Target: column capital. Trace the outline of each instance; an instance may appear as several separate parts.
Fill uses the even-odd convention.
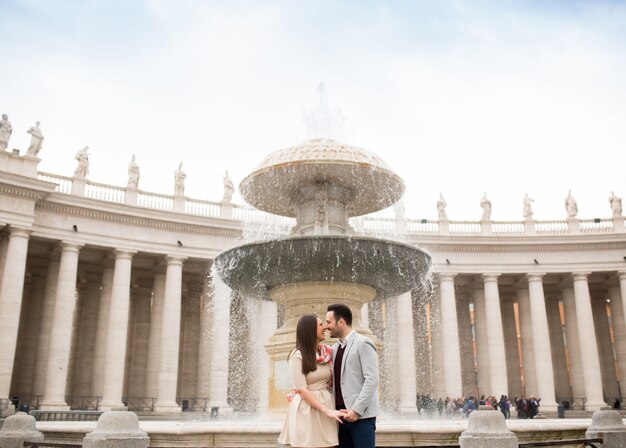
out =
[[[481,274],[482,277],[484,282],[497,282],[498,277],[502,274],[499,273],[485,273]]]
[[[583,280],[587,281],[588,276],[592,273],[591,272],[587,272],[581,271],[583,272],[572,272],[571,275],[573,280],[575,281],[579,281]]]
[[[10,237],[16,237],[29,238],[30,235],[32,231],[33,230],[21,227],[17,227],[12,225],[9,226]]]
[[[78,253],[83,246],[84,248],[84,244],[76,242],[63,240],[59,244],[60,248],[62,252],[74,252]]]
[[[457,275],[457,273],[451,272],[439,272],[438,274],[437,272],[437,277],[441,280],[449,280],[453,281]]]
[[[546,274],[547,273],[543,272],[538,273],[535,272],[531,273],[527,273],[526,275],[528,282],[541,282],[543,278]]]
[[[123,259],[132,260],[133,256],[137,253],[137,251],[125,249],[116,248],[113,252],[114,252],[116,261],[117,259]]]
[[[173,255],[167,255],[165,258],[166,261],[168,266],[173,265],[182,265],[185,260],[187,260],[187,257],[183,256]]]
[[[617,275],[620,281],[622,280],[626,280],[626,270],[619,270],[621,271],[617,271]]]

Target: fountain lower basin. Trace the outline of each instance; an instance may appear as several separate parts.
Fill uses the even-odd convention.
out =
[[[220,254],[215,261],[219,275],[228,286],[247,295],[268,299],[272,288],[290,284],[309,282],[350,283],[369,286],[376,291],[376,297],[388,297],[398,295],[422,285],[430,274],[431,258],[426,252],[409,244],[377,238],[338,235],[292,237],[267,241],[250,243],[235,247]]]

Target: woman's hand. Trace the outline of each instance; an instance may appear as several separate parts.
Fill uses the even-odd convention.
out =
[[[330,418],[335,420],[342,424],[343,424],[343,420],[341,419],[345,416],[346,412],[347,411],[339,410],[334,410],[326,408],[325,415]]]

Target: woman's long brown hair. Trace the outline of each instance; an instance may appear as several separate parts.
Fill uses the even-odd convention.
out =
[[[302,371],[304,375],[317,369],[317,362],[316,362],[318,343],[317,339],[318,317],[314,314],[308,314],[301,317],[298,322],[296,330],[296,349],[300,350],[302,357]]]

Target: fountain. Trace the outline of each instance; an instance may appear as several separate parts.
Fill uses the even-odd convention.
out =
[[[270,154],[240,184],[241,196],[250,204],[266,212],[295,218],[296,223],[288,237],[244,244],[223,252],[215,260],[216,269],[224,283],[240,294],[274,301],[283,306],[285,311],[284,325],[274,333],[266,347],[271,359],[269,394],[269,409],[274,412],[287,406],[285,398],[291,387],[287,372],[287,355],[294,348],[296,323],[301,315],[312,312],[324,316],[327,305],[337,302],[345,303],[353,309],[355,330],[373,339],[374,335],[361,321],[361,307],[375,298],[398,296],[424,283],[429,276],[432,259],[423,251],[406,243],[357,235],[349,223],[349,218],[375,212],[396,203],[404,193],[404,183],[380,158],[363,149],[343,144],[331,139],[318,138]]]

